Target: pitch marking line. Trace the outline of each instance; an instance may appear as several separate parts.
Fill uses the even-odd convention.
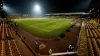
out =
[[[50,30],[49,31],[47,30],[42,29],[32,25],[24,24],[25,25],[36,28],[42,30],[46,32],[50,32],[57,29],[60,28],[62,25],[56,28],[56,29]],[[22,22],[21,24],[23,24]]]

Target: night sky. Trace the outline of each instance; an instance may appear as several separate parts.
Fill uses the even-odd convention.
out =
[[[17,14],[32,14],[33,6],[35,3],[41,4],[40,5],[44,14],[51,13],[61,13],[74,12],[84,12],[88,10],[88,7],[92,0],[4,0],[4,4],[10,7],[13,12]]]

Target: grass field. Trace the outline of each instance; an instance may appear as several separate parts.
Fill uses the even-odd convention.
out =
[[[28,32],[29,32],[35,36],[40,37],[56,37],[60,36],[60,34],[64,33],[72,24],[69,23],[74,21],[71,19],[53,19],[43,18],[39,19],[41,18],[37,19],[39,18],[34,18],[32,19],[14,19],[13,21],[15,22],[22,28]]]

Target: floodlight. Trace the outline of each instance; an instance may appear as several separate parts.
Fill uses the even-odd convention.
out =
[[[35,15],[39,15],[40,16],[42,14],[41,7],[39,4],[35,4],[34,7],[34,13]]]
[[[3,8],[4,10],[8,10],[8,7],[4,5]]]
[[[6,13],[10,14],[14,13],[11,7],[10,7],[6,5],[5,6],[4,4],[3,9]]]
[[[35,7],[35,11],[38,11],[39,13],[40,9],[40,6],[36,4]]]

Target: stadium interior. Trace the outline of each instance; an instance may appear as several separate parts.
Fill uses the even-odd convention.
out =
[[[88,10],[84,12],[76,12],[54,13],[48,13],[41,15],[43,16],[38,15],[28,14],[9,14],[3,9],[7,9],[4,6],[5,1],[2,0],[0,3],[0,56],[100,56],[100,18],[99,20],[100,16],[100,1],[98,0],[92,0],[90,4],[89,5]],[[40,11],[38,5],[36,8]]]

